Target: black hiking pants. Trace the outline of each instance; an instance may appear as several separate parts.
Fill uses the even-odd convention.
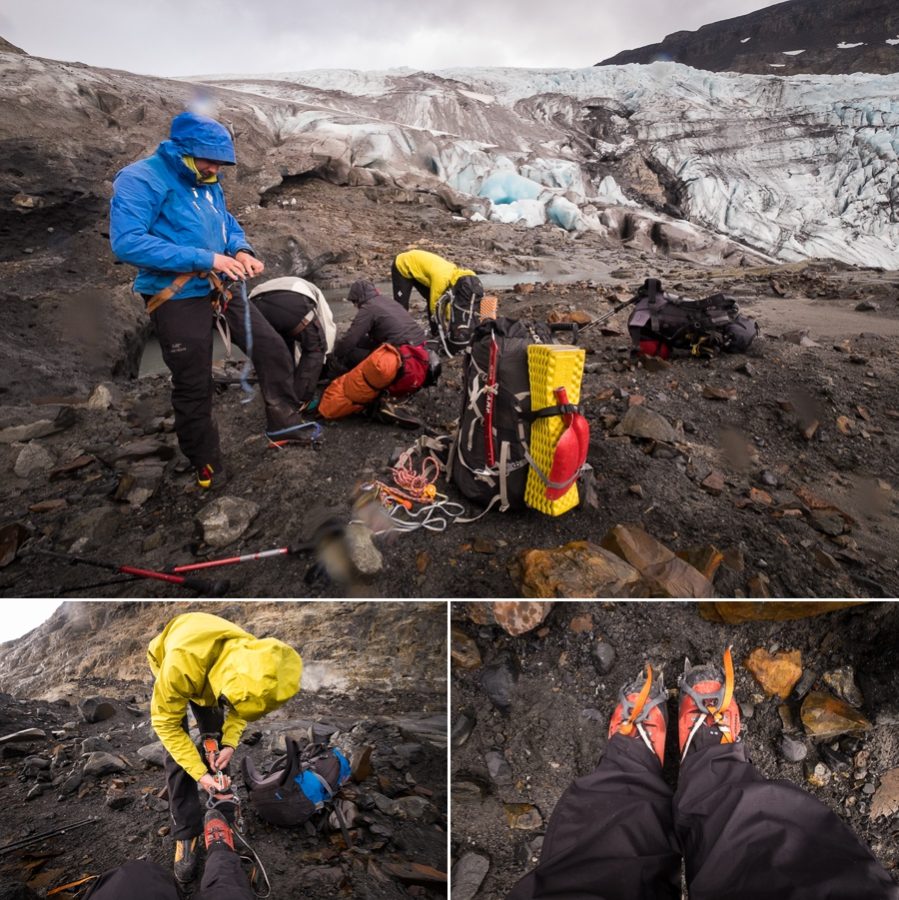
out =
[[[89,891],[84,900],[179,900],[179,893],[173,875],[154,862],[136,859],[102,875]],[[247,878],[241,867],[239,856],[228,848],[215,845],[208,853],[197,900],[254,900],[254,895]]]
[[[300,358],[294,369],[294,390],[299,402],[306,403],[312,399],[323,369],[326,352],[326,341],[324,333],[317,319],[313,319],[298,332],[307,314],[315,309],[313,301],[294,291],[272,291],[256,296],[252,302],[283,340],[293,361],[296,345],[301,350]]]
[[[848,827],[829,808],[794,784],[764,779],[746,758],[745,744],[709,746],[688,757],[682,765],[676,794],[664,781],[657,758],[638,740],[615,734],[597,768],[568,787],[552,814],[536,869],[518,882],[509,895],[510,900],[537,900],[541,898],[571,898],[601,900],[681,900],[681,855],[684,861],[690,900],[899,900],[899,887]]]
[[[393,294],[394,299],[401,304],[408,311],[412,288],[415,287],[429,306],[430,296],[430,287],[414,279],[402,275],[399,271],[394,260],[392,264],[391,271]]]
[[[172,837],[176,840],[190,839],[203,833],[205,811],[201,806],[197,781],[189,774],[167,753],[164,768],[169,797],[170,812],[172,819]],[[190,707],[195,717],[201,735],[213,735],[220,742],[224,721],[224,709],[220,707],[202,707],[191,702]],[[185,732],[190,733],[186,715],[182,722],[182,727]],[[205,757],[198,748],[198,756],[206,763]]]
[[[175,428],[181,450],[196,469],[209,464],[221,469],[219,436],[212,409],[214,390],[211,368],[213,353],[214,316],[210,296],[169,300],[150,315],[159,340],[163,358],[172,375],[172,404],[175,416]],[[249,303],[252,336],[251,359],[257,375],[266,413],[267,431],[276,431],[300,424],[299,403],[295,393],[293,360],[283,340],[254,305]],[[224,314],[234,344],[247,353],[244,301],[236,292]]]

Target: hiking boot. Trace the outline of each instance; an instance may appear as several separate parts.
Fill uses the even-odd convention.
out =
[[[227,477],[223,466],[219,464],[206,464],[196,470],[197,480],[197,485],[203,491],[222,488],[227,482]]]
[[[371,418],[381,424],[394,425],[407,430],[417,430],[423,426],[423,422],[408,411],[402,409],[394,403],[382,399],[372,407]]]
[[[174,873],[176,880],[182,883],[188,883],[195,878],[198,862],[198,837],[175,841]]]
[[[662,672],[655,677],[651,666],[647,665],[645,674],[639,674],[633,682],[622,687],[619,693],[619,701],[611,717],[609,729],[609,738],[616,734],[620,734],[636,739],[640,739],[659,761],[660,765],[664,765],[664,759],[667,723],[667,692],[664,687]]]
[[[216,845],[226,846],[233,851],[234,847],[233,832],[223,813],[218,809],[210,809],[205,816],[204,835],[207,852]]]
[[[723,656],[723,668],[712,664],[692,667],[689,659],[685,660],[684,672],[679,679],[680,698],[678,720],[679,738],[682,762],[691,749],[695,751],[710,745],[737,743],[740,739],[740,719],[739,706],[733,696],[735,682],[731,648],[727,647]]]

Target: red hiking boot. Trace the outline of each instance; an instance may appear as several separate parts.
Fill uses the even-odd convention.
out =
[[[609,739],[616,733],[642,740],[648,749],[658,758],[660,765],[664,765],[664,759],[667,723],[667,692],[664,687],[662,673],[655,677],[651,666],[646,665],[646,675],[639,674],[634,682],[622,687],[619,693],[619,701],[611,717],[609,729]]]
[[[727,647],[723,656],[723,668],[716,665],[691,666],[689,659],[685,661],[684,672],[679,679],[680,698],[678,719],[679,739],[682,762],[691,748],[697,750],[712,744],[738,743],[740,739],[740,719],[739,706],[733,696],[735,682],[731,648]]]
[[[217,809],[211,809],[206,813],[204,830],[205,844],[207,851],[214,845],[222,844],[234,851],[233,832],[223,813]]]

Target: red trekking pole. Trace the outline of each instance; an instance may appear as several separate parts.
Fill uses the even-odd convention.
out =
[[[91,559],[44,549],[35,548],[29,552],[64,560],[72,564],[78,563],[106,569],[137,578],[157,580],[172,584],[191,590],[208,597],[217,597],[224,596],[229,587],[229,582],[224,580],[211,582],[191,577],[152,570],[105,561]]]

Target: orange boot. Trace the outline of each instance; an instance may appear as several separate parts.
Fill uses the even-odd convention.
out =
[[[740,718],[739,707],[733,696],[735,682],[731,648],[727,647],[723,656],[723,669],[717,665],[691,666],[689,659],[685,661],[684,672],[679,679],[680,698],[678,719],[679,739],[682,761],[691,749],[700,749],[711,744],[737,743],[740,739]]]
[[[635,738],[639,737],[651,752],[658,758],[660,765],[664,765],[664,759],[667,723],[667,693],[663,684],[662,672],[655,680],[652,667],[647,664],[645,677],[639,674],[634,682],[621,688],[619,695],[619,701],[611,717],[609,729],[609,739],[616,733]]]

